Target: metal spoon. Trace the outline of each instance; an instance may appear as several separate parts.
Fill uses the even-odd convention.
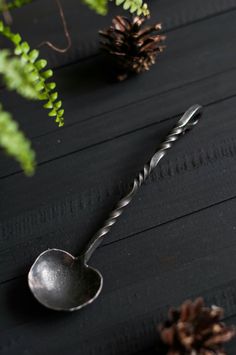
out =
[[[159,149],[152,157],[149,163],[145,164],[143,169],[134,180],[130,192],[120,200],[103,225],[93,237],[87,246],[84,253],[77,257],[73,256],[67,252],[59,249],[49,249],[40,254],[30,269],[28,276],[28,281],[29,287],[36,299],[44,306],[54,310],[58,310],[71,311],[78,310],[94,301],[100,293],[103,285],[103,278],[100,272],[96,269],[88,265],[88,262],[93,253],[100,244],[105,236],[116,222],[126,206],[129,204],[139,188],[171,147],[177,139],[198,123],[197,115],[201,112],[201,105],[194,105],[188,109],[161,145]]]

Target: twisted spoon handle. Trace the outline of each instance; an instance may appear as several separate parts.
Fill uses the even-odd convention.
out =
[[[188,109],[174,127],[156,152],[148,163],[144,165],[144,168],[139,172],[138,176],[134,179],[132,187],[128,194],[121,199],[117,204],[114,210],[110,214],[106,220],[102,228],[100,228],[90,241],[86,248],[85,252],[82,256],[84,259],[85,263],[87,263],[93,253],[103,240],[104,236],[107,234],[123,212],[124,208],[129,204],[136,193],[143,183],[148,177],[166,153],[172,146],[175,141],[187,131],[197,124],[198,120],[196,116],[201,112],[202,107],[199,105],[194,105]]]

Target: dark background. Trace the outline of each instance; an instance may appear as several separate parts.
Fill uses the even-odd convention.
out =
[[[37,153],[38,167],[34,178],[26,178],[16,163],[1,154],[0,163],[0,354],[26,355],[73,354],[148,354],[156,341],[156,325],[164,318],[170,305],[178,305],[186,299],[202,295],[209,305],[216,304],[225,308],[225,321],[236,324],[236,67],[236,0],[151,0],[152,22],[161,21],[167,37],[167,49],[158,59],[151,71],[121,83],[111,83],[109,61],[99,51],[97,30],[108,26],[112,17],[122,11],[111,7],[108,17],[98,16],[77,0],[62,1],[73,43],[72,48],[65,54],[58,54],[45,47],[40,50],[55,70],[55,76],[66,111],[64,128],[58,129],[38,102],[27,102],[15,94],[1,90],[1,99],[5,108],[11,111],[31,140]],[[184,111],[195,102],[204,105],[204,113],[198,126],[175,146],[163,160],[91,260],[104,276],[104,289],[98,300],[83,310],[72,314],[57,313],[44,309],[31,296],[27,287],[27,271],[37,255],[49,247],[63,248],[77,255],[102,222],[119,197],[125,192],[129,183]],[[53,41],[55,45],[65,46],[65,39],[57,7],[53,1],[41,0],[13,12],[15,31],[20,31],[33,47],[45,40]],[[229,354],[235,354],[236,344],[236,340],[227,347]]]

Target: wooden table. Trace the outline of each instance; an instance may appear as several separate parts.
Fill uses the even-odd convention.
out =
[[[38,103],[25,101],[14,94],[1,89],[1,99],[6,109],[10,110],[32,141],[37,154],[38,167],[34,178],[26,178],[16,163],[1,154],[0,167],[0,354],[15,355],[72,355],[127,354],[148,353],[156,341],[156,325],[164,318],[170,305],[178,305],[186,299],[202,295],[208,304],[216,304],[225,308],[226,321],[236,324],[236,76],[236,0],[151,0],[152,22],[161,21],[167,37],[167,48],[150,72],[122,83],[111,82],[108,61],[99,51],[97,31],[109,25],[112,17],[122,11],[112,6],[108,17],[98,16],[76,0],[64,0],[62,2],[74,46],[65,54],[60,54],[42,46],[41,51],[55,70],[55,76],[66,111],[64,128],[58,129]],[[140,169],[183,112],[194,103],[204,104],[204,113],[198,126],[185,139],[181,140],[161,163],[91,260],[92,264],[104,274],[104,290],[98,300],[80,312],[69,314],[51,312],[40,306],[33,298],[27,288],[27,271],[38,253],[50,247],[63,248],[77,255],[101,224],[114,204],[125,191],[136,172]],[[65,40],[57,9],[53,1],[40,0],[14,12],[14,30],[20,31],[33,47],[46,39],[64,47]],[[229,354],[235,354],[236,341],[228,346]]]

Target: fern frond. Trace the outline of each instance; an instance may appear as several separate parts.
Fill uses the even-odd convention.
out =
[[[116,5],[118,6],[122,5],[124,9],[124,10],[128,10],[132,13],[137,13],[138,16],[142,15],[145,16],[149,16],[150,12],[149,13],[148,5],[141,0],[115,0]]]
[[[15,90],[21,95],[26,98],[33,99],[38,99],[38,93],[35,87],[35,75],[27,65],[23,65],[22,61],[17,57],[11,57],[9,50],[4,49],[0,51],[0,74],[2,74],[4,83],[9,90]]]
[[[1,0],[0,1],[0,11],[2,11],[11,10],[15,8],[18,8],[22,7],[22,6],[32,2],[32,0],[13,0],[9,2]]]
[[[82,2],[88,6],[93,10],[95,10],[98,14],[102,15],[106,15],[108,10],[108,0],[82,0]]]
[[[0,106],[0,145],[4,150],[7,154],[15,158],[20,164],[22,168],[27,175],[33,175],[35,168],[35,154],[31,147],[31,143],[19,129],[18,124],[14,121],[9,113],[3,110],[1,103]]]
[[[115,0],[115,4],[118,6],[122,5],[125,10],[129,10],[131,13],[135,13],[138,15],[149,16],[150,14],[148,7],[148,5],[141,0]],[[91,9],[95,10],[98,14],[102,15],[106,15],[108,11],[108,0],[82,0],[82,2],[89,6]]]
[[[10,28],[4,25],[3,21],[0,21],[0,33],[10,40],[14,44],[15,48],[14,54],[20,57],[22,62],[26,67],[30,75],[34,76],[35,80],[35,88],[38,93],[38,99],[42,100],[46,100],[47,102],[44,106],[45,108],[50,109],[49,116],[54,117],[59,126],[63,126],[64,122],[64,109],[61,108],[62,102],[58,98],[58,94],[55,90],[56,84],[53,82],[48,82],[48,79],[53,76],[53,71],[49,69],[45,69],[47,61],[43,59],[38,59],[39,54],[39,50],[31,50],[29,45],[26,41],[22,41],[20,34],[16,34],[12,32]]]

